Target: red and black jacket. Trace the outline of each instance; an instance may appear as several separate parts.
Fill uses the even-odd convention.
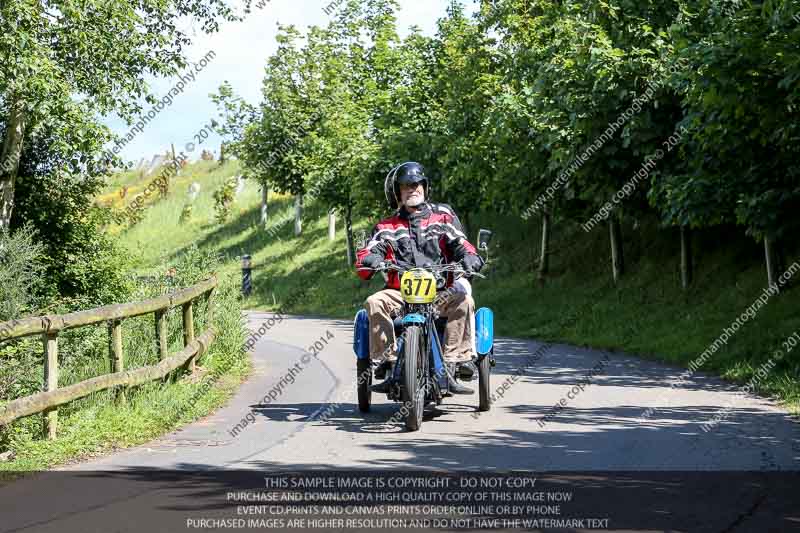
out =
[[[367,246],[357,252],[356,268],[361,269],[363,258],[370,254],[380,255],[386,260],[407,268],[420,267],[430,264],[457,262],[467,255],[478,255],[475,247],[467,240],[460,222],[452,208],[445,204],[424,203],[415,212],[410,214],[403,206],[391,217],[381,221],[374,227],[371,239]],[[391,270],[388,274],[387,288],[400,289],[400,281],[398,273]],[[374,273],[368,270],[357,270],[359,277],[369,280]]]

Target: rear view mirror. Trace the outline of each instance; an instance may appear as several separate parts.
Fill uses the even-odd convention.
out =
[[[489,245],[493,232],[487,229],[480,229],[479,232],[477,242],[478,249],[484,251],[488,250]]]

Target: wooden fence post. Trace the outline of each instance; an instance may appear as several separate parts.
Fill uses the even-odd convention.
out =
[[[159,360],[162,361],[169,357],[168,348],[168,339],[167,341],[168,326],[167,317],[168,309],[164,309],[155,312],[155,326],[156,346],[157,352],[159,355]],[[167,375],[163,380],[166,384],[171,378],[174,380],[176,374],[172,373]]]
[[[206,352],[217,336],[213,327],[207,327],[200,337],[196,339],[193,312],[195,300],[206,297],[208,322],[213,321],[216,278],[210,278],[189,288],[145,301],[111,305],[70,314],[67,321],[64,316],[31,317],[0,324],[0,340],[12,339],[40,335],[43,341],[44,361],[44,391],[11,401],[0,407],[0,426],[6,426],[21,418],[33,415],[43,415],[44,438],[53,439],[57,437],[58,407],[100,391],[114,390],[117,402],[125,403],[128,389],[152,381],[166,379],[182,367],[194,369],[196,361]],[[105,323],[108,328],[110,370],[108,375],[100,376],[71,385],[59,386],[58,335],[64,330]],[[158,354],[163,364],[125,371],[122,324],[125,319],[147,315],[155,314],[155,329]],[[171,357],[168,353],[168,319],[171,308],[183,306],[184,349]]]
[[[48,333],[43,334],[43,340],[45,355],[44,378],[44,387],[47,392],[53,391],[58,388],[58,333]],[[44,428],[45,438],[52,440],[56,438],[57,434],[57,430],[58,410],[55,408],[44,412]]]
[[[188,346],[195,338],[193,315],[193,300],[183,304],[183,322],[184,342],[184,346]],[[191,357],[187,366],[187,370],[192,374],[195,370],[195,361],[196,357]]]
[[[110,355],[112,372],[115,373],[124,371],[124,363],[122,337],[122,320],[112,320],[109,327],[110,331]],[[123,405],[126,401],[125,391],[124,388],[120,388],[117,394],[117,398]]]
[[[216,291],[216,286],[207,293],[207,303],[206,330],[213,325],[214,315],[214,311],[213,307],[215,303]]]
[[[156,345],[157,351],[159,355],[159,360],[162,361],[168,358],[167,324],[167,310],[160,310],[155,312]]]

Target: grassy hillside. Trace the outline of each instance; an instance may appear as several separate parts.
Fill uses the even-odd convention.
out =
[[[481,226],[495,230],[489,279],[476,282],[478,304],[495,309],[498,333],[624,351],[683,366],[698,357],[761,294],[766,285],[761,247],[734,230],[707,232],[697,238],[696,277],[692,291],[680,290],[677,234],[646,220],[623,228],[627,274],[618,286],[612,287],[607,232],[600,226],[588,235],[575,225],[554,228],[552,271],[545,283],[534,282],[533,266],[540,232],[536,221],[523,222],[521,218],[485,213],[471,216],[470,236]],[[294,238],[292,222],[283,223],[273,237],[257,225],[260,193],[252,182],[238,199],[229,223],[223,226],[214,223],[211,192],[237,170],[234,162],[222,167],[215,163],[192,164],[177,181],[172,197],[150,208],[141,224],[122,236],[144,268],[194,244],[226,256],[225,270],[239,271],[238,257],[248,253],[255,259],[254,294],[245,305],[252,309],[269,309],[292,301],[292,312],[351,318],[368,295],[381,286],[380,281],[361,282],[346,263],[344,233],[340,224],[334,242],[328,242],[325,206],[311,204],[306,208],[303,235]],[[780,297],[772,299],[700,368],[744,384],[786,338],[800,329],[797,278]],[[797,351],[790,353],[760,384],[761,392],[776,395],[798,408],[800,360]],[[178,221],[188,184],[194,180],[202,185],[193,222],[181,226]],[[291,198],[271,195],[270,218],[273,224],[291,213]],[[788,250],[787,264],[800,260],[798,248]],[[372,221],[360,220],[355,225],[356,232],[369,230]]]

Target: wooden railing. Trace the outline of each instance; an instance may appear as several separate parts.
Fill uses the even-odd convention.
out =
[[[112,305],[68,314],[34,317],[0,323],[0,342],[36,335],[42,335],[44,354],[44,391],[12,401],[0,408],[0,427],[9,424],[20,418],[44,412],[44,431],[48,439],[56,438],[58,412],[56,407],[97,392],[117,387],[117,401],[125,402],[125,388],[164,378],[181,366],[194,373],[196,360],[207,352],[215,337],[212,321],[213,296],[217,285],[217,277],[212,277],[191,287],[160,297],[144,301]],[[58,387],[58,336],[61,331],[104,323],[109,323],[109,353],[111,373],[64,387]],[[123,319],[154,313],[155,340],[160,362],[156,365],[125,371],[122,335]],[[172,356],[168,355],[167,332],[167,312],[177,306],[182,306],[184,349]],[[209,328],[199,336],[195,338],[193,306],[197,299],[206,296]]]

